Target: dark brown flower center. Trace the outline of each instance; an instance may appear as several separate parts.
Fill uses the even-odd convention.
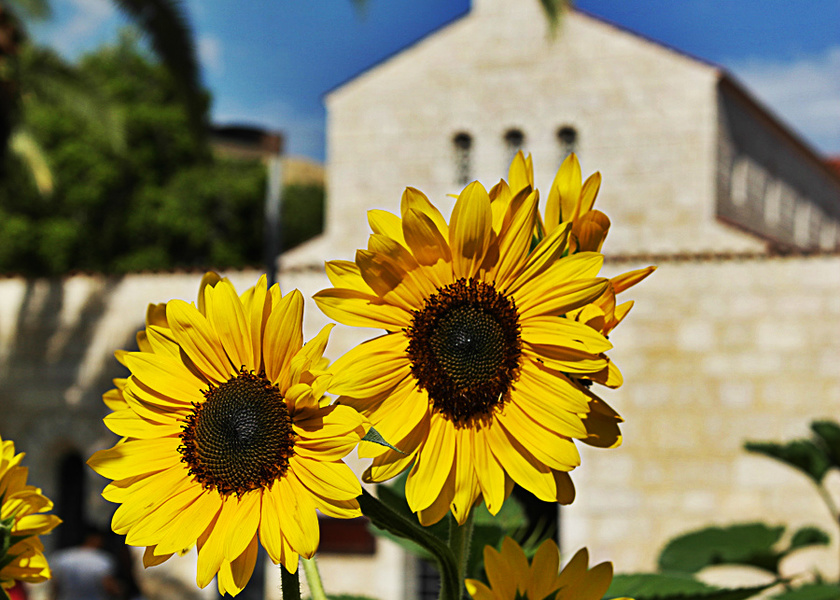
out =
[[[460,279],[429,297],[421,310],[415,312],[411,326],[406,330],[409,340],[407,352],[411,361],[411,370],[420,388],[427,391],[434,409],[457,425],[465,425],[475,418],[489,416],[494,408],[504,402],[506,394],[518,377],[521,351],[520,328],[514,301],[498,291],[490,284],[472,279]]]
[[[270,383],[265,377],[242,370],[237,376],[218,386],[204,392],[206,401],[194,404],[194,410],[187,418],[181,436],[182,444],[179,448],[183,460],[189,467],[189,473],[206,488],[212,488],[224,495],[232,493],[240,495],[254,489],[266,487],[285,474],[294,446],[294,436],[290,416],[283,397],[278,388]]]

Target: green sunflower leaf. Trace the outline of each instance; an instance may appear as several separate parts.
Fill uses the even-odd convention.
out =
[[[778,595],[771,596],[771,600],[836,600],[840,599],[840,586],[835,584],[821,583],[815,583],[811,584],[807,584],[792,590],[788,590]]]
[[[819,485],[831,466],[831,460],[822,447],[809,440],[795,440],[784,444],[769,442],[747,442],[744,447],[748,451],[764,455],[773,458],[802,472]]]
[[[776,583],[752,587],[731,589],[719,588],[701,582],[686,574],[669,574],[644,573],[640,574],[624,574],[615,576],[604,598],[630,597],[636,600],[744,600],[752,597],[767,589]]]
[[[805,547],[819,545],[827,545],[831,542],[828,534],[819,528],[811,526],[807,526],[800,529],[794,534],[791,540],[788,553]]]
[[[830,460],[832,467],[840,468],[840,425],[831,421],[816,421],[811,424],[811,428],[823,446],[826,453]]]
[[[695,573],[708,566],[722,564],[738,564],[754,566],[778,574],[778,564],[782,554],[774,550],[774,545],[778,542],[785,530],[784,526],[771,527],[763,523],[749,523],[723,527],[710,527],[688,533],[671,540],[661,552],[658,560],[659,570],[667,572]]]
[[[405,453],[389,443],[385,439],[377,430],[371,427],[362,439],[360,440],[378,444],[384,446],[401,454],[405,454]]]

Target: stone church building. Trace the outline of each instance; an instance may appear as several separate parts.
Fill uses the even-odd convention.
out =
[[[699,526],[757,520],[794,526],[812,524],[835,531],[823,505],[804,477],[742,449],[746,440],[787,440],[807,435],[811,420],[839,417],[840,400],[840,178],[813,149],[719,67],[579,11],[567,12],[554,36],[549,33],[537,0],[474,0],[469,12],[327,94],[328,202],[324,235],[281,257],[281,286],[300,289],[307,298],[329,284],[322,270],[325,259],[349,259],[368,242],[367,208],[396,211],[405,186],[420,188],[446,212],[464,184],[477,178],[489,187],[505,176],[512,156],[520,149],[533,155],[537,187],[546,192],[561,161],[571,151],[578,153],[585,176],[597,170],[604,176],[597,207],[613,221],[605,246],[607,276],[656,263],[658,272],[623,295],[637,304],[613,335],[611,356],[624,373],[625,386],[602,395],[625,418],[623,446],[609,451],[582,447],[582,464],[572,475],[578,493],[573,505],[561,509],[561,546],[566,556],[587,545],[594,561],[613,560],[618,573],[654,569],[657,553],[671,537]],[[57,469],[114,442],[99,420],[106,413],[99,397],[122,372],[111,356],[114,349],[130,346],[149,303],[176,298],[194,300],[200,274],[172,273],[121,277],[77,276],[54,282],[0,279],[0,432],[28,453],[31,476],[53,498],[68,493]],[[420,597],[423,587],[416,563],[388,541],[378,540],[373,555],[340,548],[322,553],[320,563],[327,591],[396,599]],[[148,571],[145,578],[185,582],[185,595],[194,576],[194,557]],[[97,497],[102,483],[89,473],[82,504],[74,510],[107,519],[110,508]],[[327,353],[334,358],[373,333],[337,326]],[[830,548],[807,555],[829,577],[836,577],[837,538]],[[304,336],[311,338],[327,320],[308,302]],[[239,289],[254,284],[257,271],[226,273]],[[276,569],[268,587],[276,594]]]

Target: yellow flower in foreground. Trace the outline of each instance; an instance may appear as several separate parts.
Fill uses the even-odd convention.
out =
[[[474,600],[600,600],[609,588],[613,573],[612,564],[606,561],[588,570],[588,553],[585,548],[578,551],[562,571],[558,574],[560,554],[556,543],[550,539],[540,544],[530,565],[521,546],[506,536],[500,553],[490,546],[484,547],[484,565],[490,586],[473,579],[466,579],[466,588]]]
[[[105,425],[122,438],[113,448],[97,452],[88,462],[99,474],[114,480],[102,493],[107,500],[121,504],[113,516],[112,527],[132,545],[146,546],[144,565],[160,564],[176,552],[198,545],[197,585],[204,588],[218,572],[218,590],[235,595],[245,586],[253,571],[260,540],[273,562],[281,562],[291,573],[297,569],[298,556],[311,557],[319,545],[319,527],[316,509],[331,517],[350,518],[361,515],[356,498],[362,492],[357,478],[342,460],[366,434],[366,422],[354,409],[344,406],[322,406],[320,401],[329,379],[322,356],[331,326],[302,346],[302,295],[296,290],[282,297],[278,286],[267,289],[265,277],[240,297],[228,281],[208,273],[202,282],[197,306],[178,300],[149,307],[146,329],[138,334],[139,352],[117,354],[132,374],[104,397],[114,412],[105,418]]]
[[[461,524],[481,496],[495,515],[516,482],[544,501],[571,502],[575,493],[568,473],[581,462],[573,440],[598,436],[598,446],[618,444],[618,416],[578,381],[606,379],[611,364],[604,353],[613,346],[600,332],[565,315],[597,300],[608,288],[609,280],[596,277],[604,259],[597,251],[564,256],[571,225],[558,227],[532,247],[533,234],[539,221],[538,194],[528,188],[514,197],[508,193],[491,195],[476,181],[461,192],[448,223],[422,192],[409,188],[402,197],[401,218],[379,210],[368,213],[373,233],[367,250],[358,250],[355,262],[334,261],[327,264],[327,273],[335,287],[314,295],[319,306],[329,317],[348,325],[385,329],[386,334],[361,344],[336,361],[330,391],[343,396],[339,401],[363,412],[381,435],[401,452],[379,447],[361,450],[374,458],[363,479],[382,482],[411,467],[406,486],[407,501],[424,525],[439,521],[450,509]]]
[[[601,185],[601,175],[597,172],[591,175],[582,183],[581,167],[576,156],[573,152],[564,161],[558,171],[551,186],[546,204],[546,213],[544,223],[540,220],[537,225],[537,235],[545,235],[562,226],[570,227],[567,252],[571,254],[578,252],[600,251],[609,230],[610,222],[607,216],[593,208]],[[570,312],[567,316],[590,326],[606,336],[626,317],[633,305],[632,301],[617,305],[616,295],[637,284],[653,272],[656,268],[653,266],[625,273],[611,279],[608,287],[600,297],[586,306]],[[497,195],[509,198],[534,188],[533,163],[530,154],[526,157],[520,150],[514,158],[509,169],[509,188],[503,182],[494,189]],[[621,374],[610,364],[611,370],[597,381],[611,387],[617,387],[622,383]]]
[[[41,493],[40,489],[26,484],[28,469],[20,465],[24,453],[15,454],[14,442],[0,438],[0,585],[4,588],[11,588],[17,580],[29,583],[38,583],[49,579],[51,575],[47,561],[43,553],[44,548],[39,536],[51,532],[61,521],[56,515],[42,514],[52,509],[53,503]]]

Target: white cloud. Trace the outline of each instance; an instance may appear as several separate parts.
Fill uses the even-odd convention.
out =
[[[730,63],[728,67],[757,97],[819,150],[828,155],[840,155],[840,45],[835,45],[818,54],[800,57],[787,62],[752,59]]]
[[[104,25],[116,16],[117,12],[114,3],[110,0],[70,0],[72,13],[68,20],[50,32],[49,44],[65,55],[73,56],[84,50],[88,49],[88,45],[93,34],[99,33]]]
[[[224,66],[222,58],[222,47],[219,38],[208,36],[203,36],[198,39],[197,44],[197,52],[199,60],[203,67],[213,71],[218,74],[224,73]]]

